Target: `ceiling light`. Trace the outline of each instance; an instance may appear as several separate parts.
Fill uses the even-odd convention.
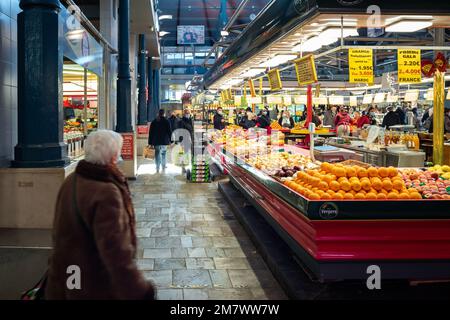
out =
[[[296,58],[297,56],[298,55],[288,54],[281,54],[273,57],[261,64],[261,67],[275,67],[281,64],[288,62],[288,61]]]
[[[159,18],[160,22],[162,20],[169,20],[173,19],[173,16],[171,15],[163,15],[159,16]]]
[[[318,36],[313,36],[315,37],[310,38],[304,42],[299,44],[293,48],[292,49],[293,52],[301,52],[299,51],[306,52],[313,52],[321,48],[322,44]]]
[[[159,34],[160,37],[162,37],[168,34],[170,34],[170,32],[166,31],[160,31]]]
[[[265,69],[263,68],[253,68],[255,69],[250,69],[241,74],[241,77],[246,78],[250,78],[255,76],[265,71]]]
[[[322,45],[328,45],[335,42],[342,36],[343,36],[343,38],[351,36],[357,36],[359,35],[356,28],[341,28],[335,27],[333,28],[328,28],[319,34],[319,39]]]
[[[243,80],[239,78],[236,78],[228,80],[226,84],[230,86],[232,86],[240,84],[242,81]]]
[[[225,30],[223,30],[220,32],[221,36],[225,36],[224,37],[229,35],[229,32]]]
[[[404,20],[397,22],[386,27],[386,32],[406,32],[410,33],[411,32],[415,32],[425,28],[427,28],[433,25],[433,21],[419,21],[407,20]]]

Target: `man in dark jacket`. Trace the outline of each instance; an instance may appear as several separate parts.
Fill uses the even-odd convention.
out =
[[[169,121],[165,118],[163,108],[159,112],[158,117],[152,122],[150,126],[149,141],[149,145],[154,146],[155,150],[155,154],[156,170],[158,174],[161,166],[164,173],[165,172],[166,166],[166,160],[167,146],[171,144],[171,138],[172,132],[171,127]]]
[[[172,113],[168,120],[171,126],[171,130],[174,131],[178,128],[180,119],[177,117],[175,112],[172,112]]]
[[[223,130],[225,127],[225,121],[223,115],[223,109],[220,107],[218,107],[216,113],[213,118],[214,128],[214,129],[219,130]]]
[[[390,105],[387,109],[388,113],[384,116],[383,121],[381,126],[386,128],[388,129],[392,126],[399,125],[401,124],[401,120],[399,116],[396,112],[393,111],[393,107],[391,106]]]

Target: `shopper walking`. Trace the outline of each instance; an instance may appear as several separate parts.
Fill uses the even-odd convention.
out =
[[[126,178],[117,167],[123,140],[120,134],[107,130],[100,130],[90,134],[85,143],[85,159],[79,162],[74,173],[68,176],[61,187],[57,198],[53,230],[53,252],[49,263],[48,276],[45,291],[45,300],[72,300],[155,299],[155,289],[139,270],[134,260],[137,248],[134,211],[131,197]],[[68,286],[69,278],[72,274],[68,272],[70,266],[75,266],[79,273],[79,288],[71,290]]]
[[[186,129],[190,134],[192,138],[193,132],[193,122],[190,110],[189,109],[185,109],[184,112],[182,119],[181,118],[180,128]]]
[[[172,132],[169,121],[165,118],[163,109],[161,109],[156,119],[151,123],[148,144],[155,147],[155,152],[156,172],[159,173],[161,166],[163,171],[165,173],[166,165],[166,160],[167,146],[171,144],[171,138]]]
[[[260,113],[256,121],[256,126],[266,129],[270,126],[271,120],[269,116],[269,111],[267,107],[265,107]]]
[[[386,128],[388,129],[392,126],[399,125],[401,124],[401,120],[398,114],[394,111],[392,106],[389,106],[387,109],[388,112],[386,114],[383,119],[382,125],[381,126]]]
[[[334,120],[336,116],[336,112],[337,108],[334,106],[331,107],[328,107],[324,114],[323,125],[326,126],[330,126],[332,130],[333,129],[335,128]]]
[[[216,112],[213,118],[214,129],[218,130],[222,130],[226,127],[225,122],[223,115],[223,111],[222,107],[218,107]]]
[[[179,128],[179,123],[180,119],[177,116],[175,111],[173,111],[171,115],[168,120],[169,120],[170,126],[171,126],[171,130],[174,131]]]

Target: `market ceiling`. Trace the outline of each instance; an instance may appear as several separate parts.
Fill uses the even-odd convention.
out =
[[[161,42],[163,46],[176,46],[177,25],[205,25],[205,46],[212,46],[220,37],[220,28],[221,21],[219,17],[221,6],[221,0],[159,0],[157,6],[159,16],[167,15],[173,17],[170,19],[164,19],[160,21],[160,31],[170,32],[162,38]],[[252,20],[270,0],[249,0],[237,18],[234,24],[236,26],[244,26]],[[236,10],[242,0],[226,0],[226,9],[227,17],[230,18]]]
[[[217,89],[231,80],[241,78],[252,69],[259,68],[263,70],[267,67],[266,63],[277,56],[285,55],[286,61],[278,62],[278,67],[300,55],[299,51],[316,53],[324,52],[338,45],[338,37],[341,33],[340,26],[344,25],[344,44],[357,45],[408,45],[412,46],[433,45],[434,40],[429,28],[450,28],[450,3],[444,1],[437,6],[432,6],[423,1],[375,1],[307,0],[303,1],[285,0],[275,0],[261,13],[227,49],[205,76],[205,86]],[[333,76],[339,77],[346,65],[346,50],[339,50],[328,56],[324,56],[320,63],[328,64],[329,69]],[[390,30],[402,23],[409,27],[411,22],[423,24],[422,30],[414,33],[398,33]],[[337,37],[329,43],[321,44],[313,43],[314,37],[324,33],[326,31]],[[395,50],[385,50],[380,54],[378,63],[391,63],[392,58],[395,54]],[[379,22],[367,13],[369,5],[376,5],[375,9],[379,8]],[[380,27],[382,32],[371,39],[367,28],[374,25]],[[300,43],[302,48],[298,49]]]

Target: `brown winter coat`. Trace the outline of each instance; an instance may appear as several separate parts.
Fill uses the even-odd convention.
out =
[[[147,281],[138,269],[134,259],[136,252],[136,243],[134,213],[126,180],[117,168],[91,164],[82,160],[78,165],[75,173],[69,176],[62,185],[57,200],[53,233],[53,254],[50,260],[45,298],[62,300],[69,299],[154,299],[155,292],[151,283]],[[67,288],[66,281],[71,275],[66,272],[69,265],[76,265],[80,267],[81,273],[81,290]],[[77,215],[73,199],[74,193],[74,178],[76,178],[76,201],[81,214]]]

